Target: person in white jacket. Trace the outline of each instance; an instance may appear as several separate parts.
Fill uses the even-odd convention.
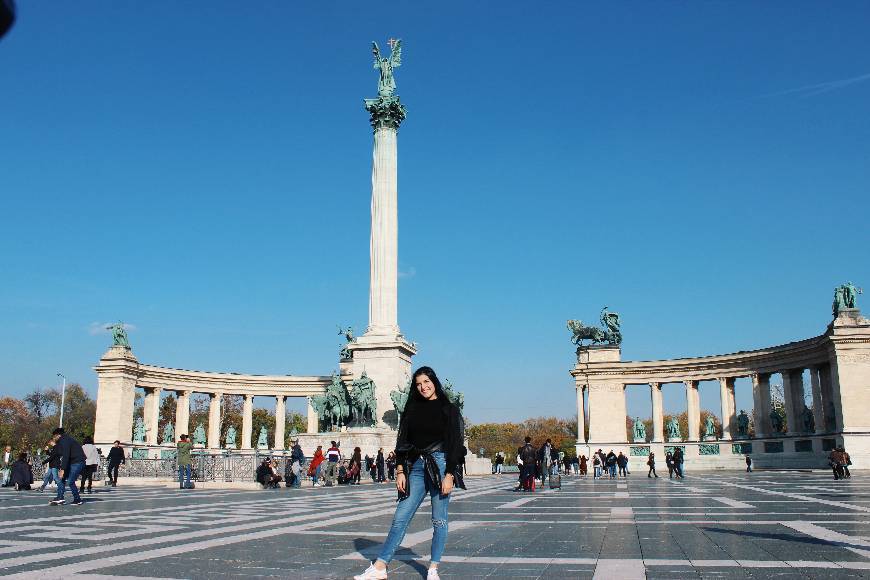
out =
[[[98,470],[100,462],[100,455],[93,443],[93,438],[89,436],[84,438],[82,448],[85,455],[85,467],[81,474],[81,482],[80,487],[83,492],[92,493],[93,476]],[[85,485],[87,482],[87,489]]]

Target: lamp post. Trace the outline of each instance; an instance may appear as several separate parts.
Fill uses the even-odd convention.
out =
[[[67,379],[62,373],[57,373],[57,376],[63,378],[62,393],[61,405],[60,412],[60,418],[59,427],[63,427],[64,406],[65,402],[65,391]]]

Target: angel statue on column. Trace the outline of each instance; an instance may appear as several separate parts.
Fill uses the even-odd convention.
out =
[[[396,89],[396,84],[393,75],[393,68],[401,66],[401,40],[390,39],[388,43],[391,49],[391,53],[389,58],[382,58],[377,42],[372,42],[372,50],[374,58],[374,68],[379,70],[380,76],[378,87],[378,95],[382,97],[392,97]]]

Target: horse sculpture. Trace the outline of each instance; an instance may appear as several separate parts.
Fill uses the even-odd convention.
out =
[[[323,395],[316,395],[311,398],[311,402],[321,422],[325,422],[329,428],[335,427],[340,428],[346,423],[351,414],[350,398],[344,385],[336,374],[333,374],[332,381]]]
[[[620,330],[620,321],[618,313],[608,311],[606,306],[602,309],[600,319],[602,328],[583,325],[582,321],[578,320],[567,320],[567,327],[572,333],[572,342],[579,347],[583,345],[582,340],[590,340],[592,344],[604,344],[617,345],[621,344],[622,338]]]
[[[352,405],[353,421],[358,425],[373,425],[376,420],[376,409],[377,405],[375,393],[375,383],[363,372],[361,378],[352,383],[351,401]]]

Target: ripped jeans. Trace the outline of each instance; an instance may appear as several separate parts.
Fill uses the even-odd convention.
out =
[[[392,524],[387,538],[378,558],[386,563],[390,562],[404,537],[408,526],[427,493],[431,496],[433,533],[431,551],[431,563],[439,563],[447,540],[448,526],[448,512],[449,496],[442,496],[439,489],[434,489],[434,485],[426,475],[424,470],[422,458],[418,458],[414,463],[407,477],[410,495],[398,503]],[[436,461],[443,479],[446,468],[446,460],[443,452],[433,452],[432,456]]]

